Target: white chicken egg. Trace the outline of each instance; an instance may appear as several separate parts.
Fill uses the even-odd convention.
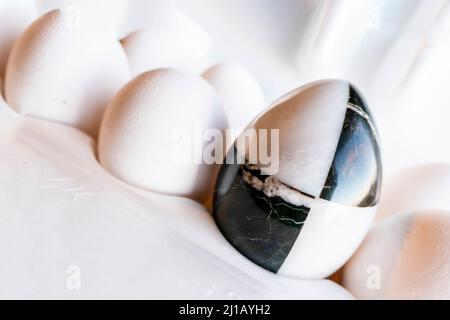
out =
[[[210,40],[208,34],[197,24],[185,14],[177,10],[173,10],[154,21],[144,29],[133,32],[123,39],[122,43],[130,62],[131,71],[134,76],[143,72],[159,68],[179,68],[191,71],[198,71],[206,62],[210,47]]]
[[[170,69],[159,69],[142,74],[128,83],[117,95],[105,113],[99,137],[99,158],[104,167],[117,177],[131,184],[151,191],[188,197],[202,202],[211,194],[215,176],[218,170],[218,165],[205,160],[205,152],[210,147],[218,152],[218,158],[223,159],[223,136],[222,132],[228,125],[218,97],[213,88],[201,77],[187,72]],[[208,137],[208,130],[212,135]]]
[[[117,40],[102,34],[98,34],[82,24],[78,27],[72,25],[70,17],[59,10],[55,10],[46,14],[33,23],[22,35],[15,44],[8,63],[5,81],[5,95],[8,102],[17,112],[63,123],[77,127],[95,137],[104,110],[115,93],[129,78],[129,68],[125,53]]]
[[[43,13],[57,9],[63,10],[66,14],[70,15],[70,20],[73,25],[85,25],[82,27],[98,31],[110,32],[119,39],[122,34],[120,33],[125,19],[128,7],[128,0],[62,0],[37,0],[39,10]]]
[[[222,63],[213,66],[204,72],[203,76],[215,89],[219,95],[223,103],[230,127],[234,134],[232,135],[233,141],[265,107],[265,101],[264,94],[260,86],[254,77],[244,68],[239,65],[226,63]]]
[[[376,221],[380,221],[394,214],[408,213],[408,212],[426,209],[446,210],[450,210],[450,199],[448,195],[450,194],[450,165],[445,163],[433,163],[407,168],[387,176],[385,180],[385,186],[382,190],[378,212],[376,217]]]
[[[373,228],[364,242],[357,252],[344,268],[343,275],[343,285],[359,299],[450,299],[450,212],[444,211],[421,210],[413,213],[393,216],[381,222]]]
[[[0,76],[4,75],[9,54],[15,41],[25,29],[37,16],[37,12],[34,0],[0,0],[0,36],[1,34],[0,43]]]

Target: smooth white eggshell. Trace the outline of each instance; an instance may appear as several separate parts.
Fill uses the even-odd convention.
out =
[[[14,127],[15,121],[18,117],[16,113],[11,109],[3,98],[1,90],[0,91],[0,140],[3,138],[3,134],[6,134],[13,125]],[[0,88],[2,87],[3,81],[0,77]]]
[[[0,76],[4,75],[6,68],[8,57],[15,41],[26,28],[37,16],[37,12],[35,2],[34,0],[1,0],[0,5]]]
[[[195,133],[196,126],[202,129],[224,129],[227,125],[225,116],[218,97],[213,88],[200,76],[172,69],[158,69],[141,75],[128,83],[117,95],[105,113],[99,137],[99,157],[103,166],[115,176],[135,186],[162,193],[188,197],[203,202],[211,193],[218,165],[209,165],[203,162],[200,155],[200,161],[195,157],[194,144],[199,143],[200,154],[205,145]],[[181,149],[188,150],[193,156],[179,160],[177,151]]]
[[[369,231],[377,208],[376,207],[356,207],[348,206],[320,199],[315,199],[311,205],[311,209],[299,235],[277,274],[304,279],[322,279],[331,275],[344,265],[356,251]]]
[[[219,95],[224,105],[230,128],[237,132],[233,137],[233,141],[240,133],[265,107],[265,101],[264,94],[260,86],[254,77],[244,68],[236,64],[222,63],[213,66],[204,72],[203,76],[215,89]]]
[[[115,93],[129,78],[129,69],[127,60],[120,43],[116,40],[103,34],[98,34],[88,28],[75,28],[70,21],[70,17],[58,10],[46,14],[33,23],[23,34],[16,43],[12,51],[8,64],[5,81],[5,95],[8,102],[17,112],[63,123],[74,126],[85,131],[95,137],[104,110]]]
[[[345,267],[343,273],[343,285],[353,293],[358,299],[450,299],[450,212],[425,210],[409,214],[397,215],[385,220],[374,227],[362,245]]]
[[[130,62],[131,71],[133,75],[137,75],[143,72],[159,68],[179,68],[193,71],[197,71],[206,61],[210,46],[210,39],[206,32],[190,18],[180,11],[174,10],[167,14],[162,16],[144,29],[133,32],[123,39],[122,43]]]
[[[91,30],[109,32],[118,38],[122,37],[121,28],[124,22],[129,4],[129,0],[43,0],[37,0],[39,10],[43,13],[57,9],[63,10],[66,14],[70,15],[71,23],[75,25],[83,25],[83,28],[90,28]]]
[[[445,163],[433,163],[429,164],[411,167],[386,176],[380,199],[379,209],[376,217],[376,221],[380,221],[395,214],[407,213],[413,211],[428,209],[446,210],[450,211],[450,165]]]
[[[176,10],[172,1],[150,0],[132,0],[132,4],[128,6],[128,8],[123,27],[123,33],[128,34],[138,30],[146,29],[150,25],[159,24],[162,18],[163,20],[167,14],[173,10]]]

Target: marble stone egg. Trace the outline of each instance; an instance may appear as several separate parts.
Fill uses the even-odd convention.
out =
[[[377,130],[372,115],[360,93],[349,82],[338,80],[322,80],[299,88],[282,97],[252,122],[236,141],[227,155],[217,180],[214,197],[213,212],[215,220],[223,234],[234,247],[253,262],[270,271],[291,277],[314,279],[327,277],[340,268],[356,250],[367,233],[375,214],[380,193],[382,168]]]

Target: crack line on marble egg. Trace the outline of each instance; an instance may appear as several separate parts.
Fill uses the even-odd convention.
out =
[[[259,191],[263,192],[268,198],[279,197],[286,201],[293,202],[294,205],[299,206],[307,206],[306,202],[310,201],[304,201],[306,197],[303,193],[287,186],[280,182],[276,177],[272,176],[268,177],[264,182],[257,178],[247,171],[243,170],[243,177],[244,181]],[[294,219],[281,216],[275,207],[280,206],[285,206],[295,211],[303,212],[302,208],[295,208],[290,206],[286,203],[280,203],[273,205],[272,201],[264,197],[258,196],[257,198],[264,201],[270,208],[270,210],[266,220],[268,222],[269,228],[267,238],[261,237],[262,238],[248,237],[242,237],[242,239],[247,239],[251,241],[259,241],[266,242],[271,239],[270,235],[272,234],[272,224],[270,219],[273,213],[275,213],[278,219],[282,221],[289,221],[297,225],[303,225],[305,221],[297,221]],[[247,168],[253,168],[258,169],[253,166]]]
[[[306,222],[304,221],[297,221],[291,218],[282,217],[279,213],[275,208],[275,207],[280,206],[285,206],[292,210],[297,211],[303,212],[304,211],[300,208],[296,208],[292,207],[285,203],[278,203],[274,205],[273,206],[272,202],[267,199],[263,197],[256,197],[266,202],[270,207],[271,209],[267,218],[267,220],[269,223],[269,233],[271,233],[272,227],[272,225],[270,221],[270,217],[272,216],[272,212],[276,214],[279,220],[284,221],[289,221],[297,225],[302,225]]]
[[[266,220],[269,224],[269,233],[271,233],[272,227],[272,225],[270,221],[270,216],[271,218],[272,213],[274,210],[272,203],[265,198],[260,196],[257,196],[257,198],[264,201],[269,205],[271,210],[269,212],[268,216]]]
[[[297,221],[291,218],[282,217],[278,214],[277,210],[276,212],[280,220],[285,221],[290,221],[297,225],[302,225],[306,222],[304,221]],[[297,208],[293,207],[286,203],[277,203],[279,204],[275,204],[275,206],[284,206],[290,209],[295,211],[299,211],[303,213],[305,211],[300,208]]]
[[[311,207],[314,199],[307,196],[301,192],[288,186],[284,184],[280,181],[274,176],[270,176],[263,181],[262,181],[257,177],[246,171],[243,171],[243,180],[255,189],[264,193],[268,198],[279,197],[285,201],[296,206],[300,206]]]

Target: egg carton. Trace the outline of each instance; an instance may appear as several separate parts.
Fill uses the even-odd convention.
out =
[[[70,0],[0,0],[0,183],[0,252],[5,258],[0,267],[0,298],[286,299],[449,299],[449,211],[450,171],[446,120],[450,66],[447,62],[450,6],[447,1],[328,0],[263,3],[255,0],[184,1]]]

